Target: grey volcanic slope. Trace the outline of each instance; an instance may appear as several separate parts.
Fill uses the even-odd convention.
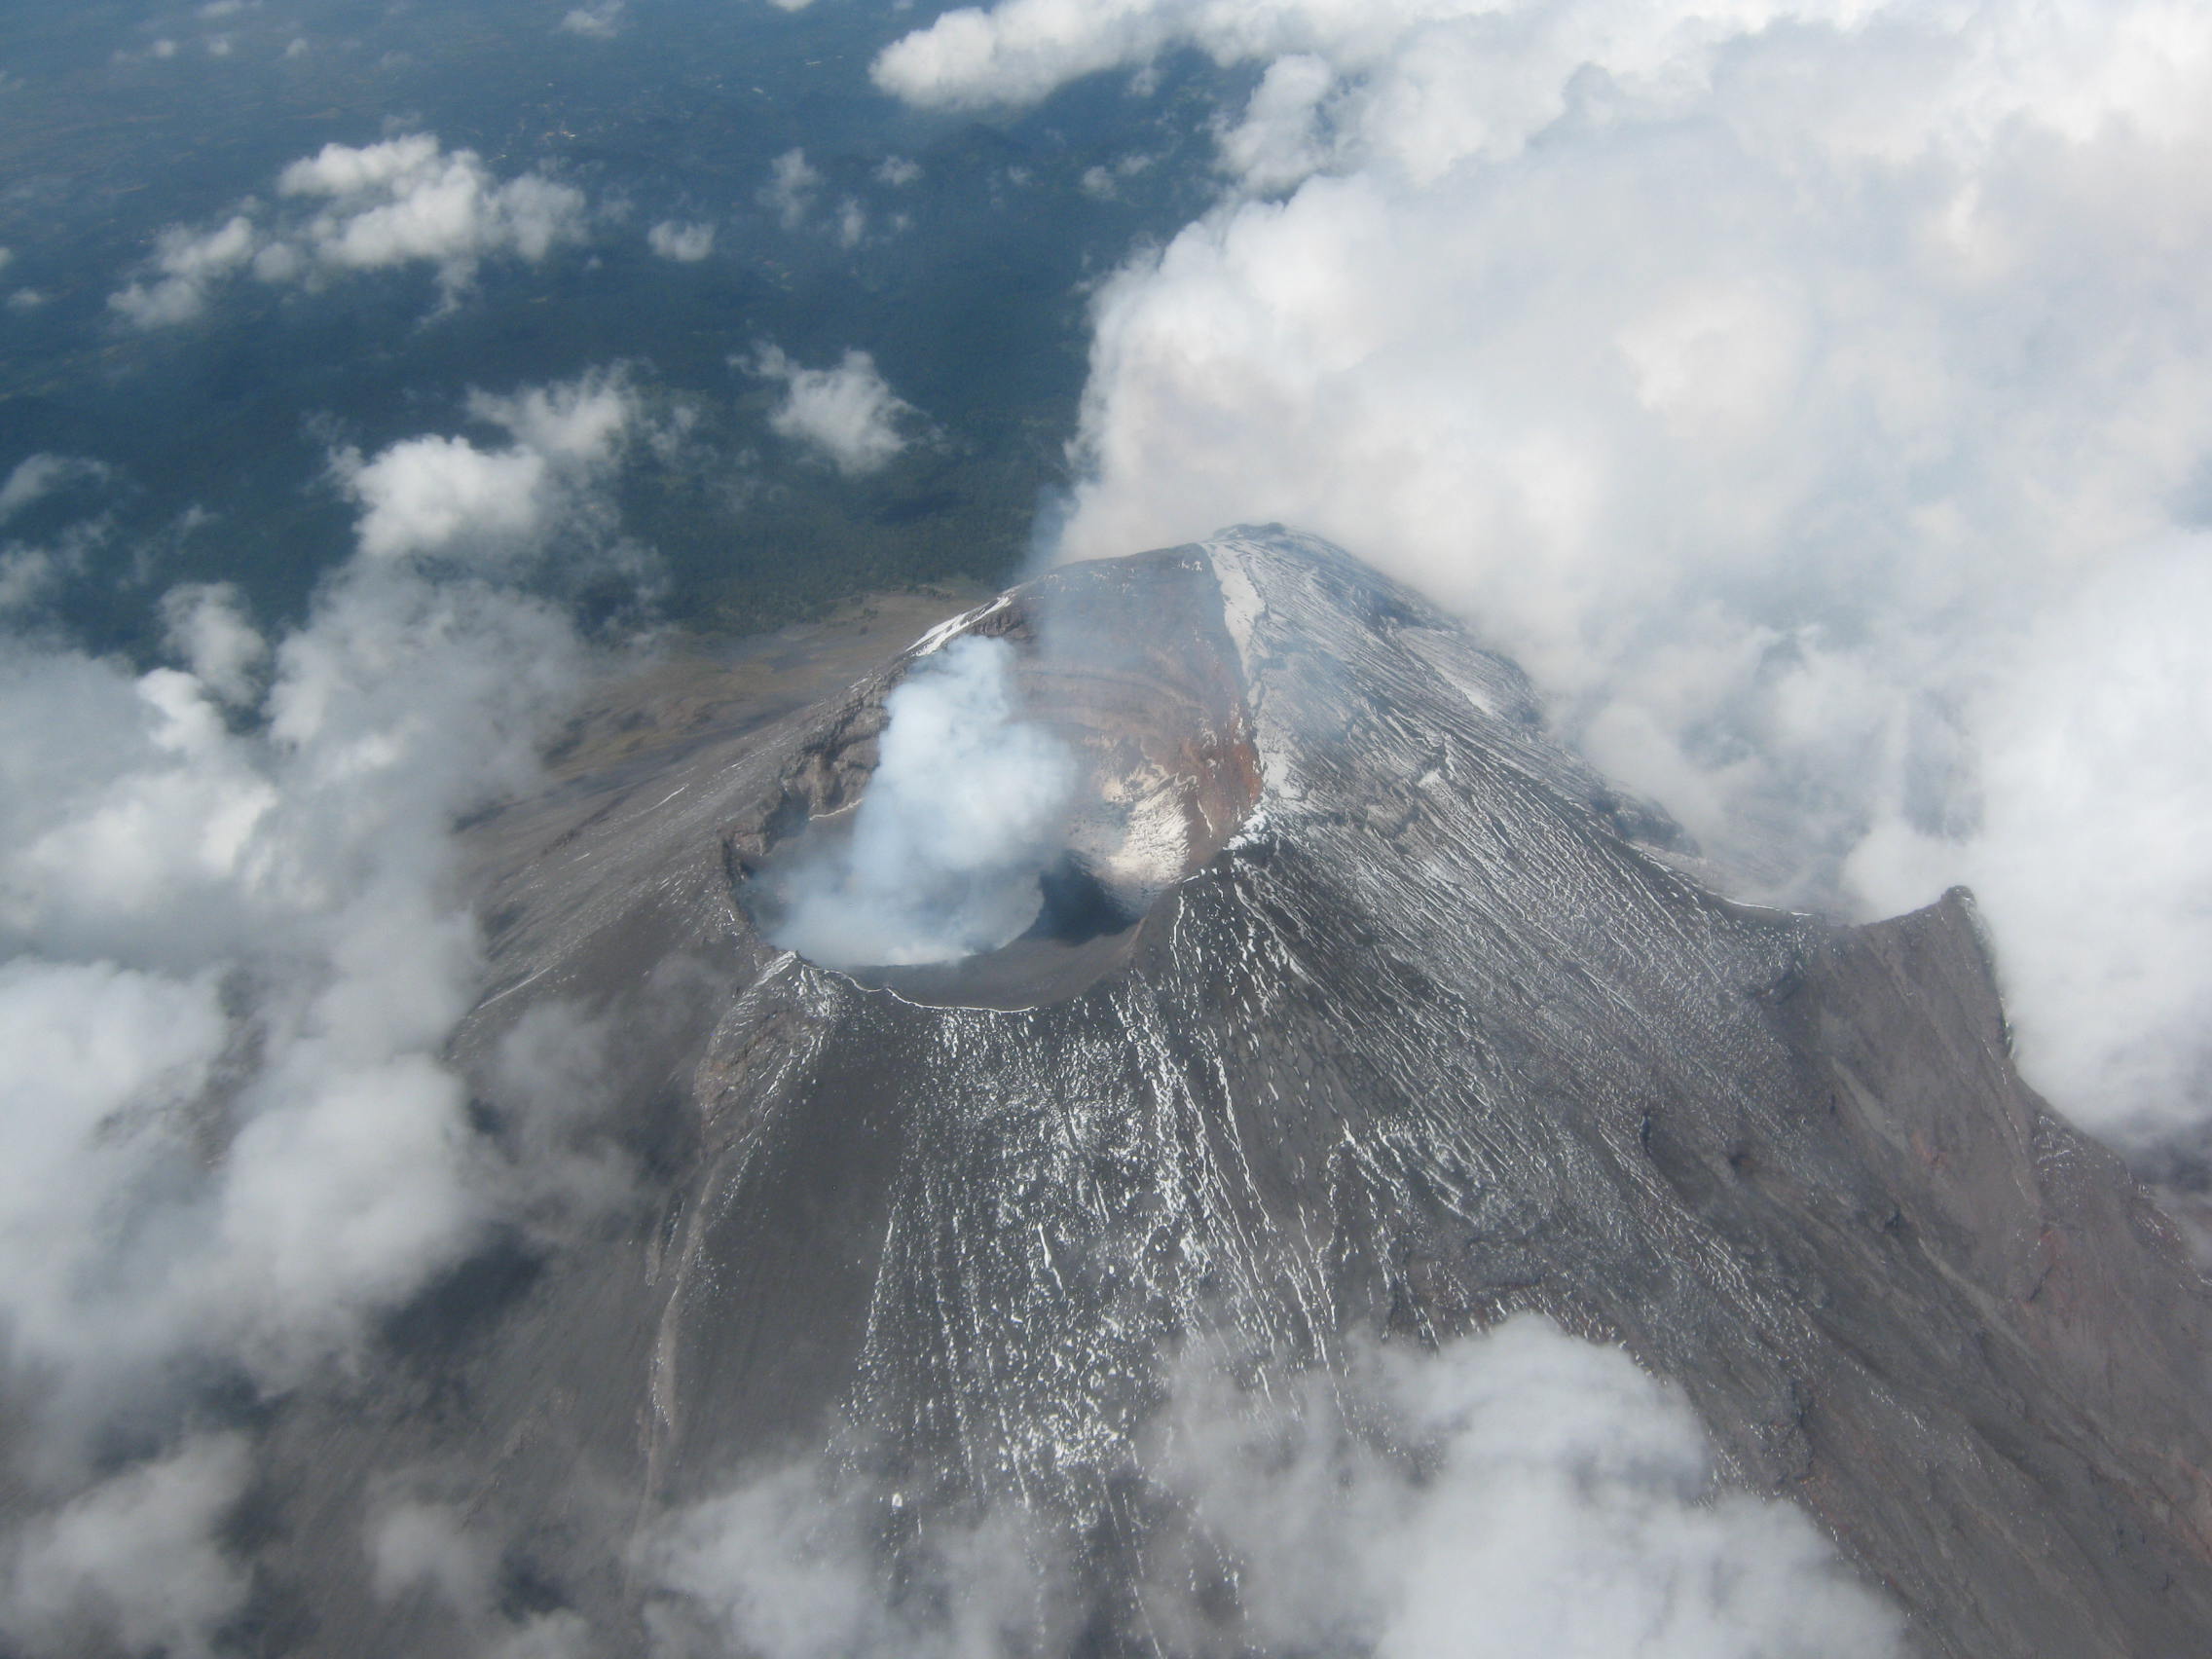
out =
[[[833,1445],[928,1505],[1014,1493],[1099,1539],[1090,1647],[1141,1646],[1119,1625],[1114,1546],[1143,1516],[1123,1476],[1168,1342],[1202,1329],[1296,1362],[1330,1363],[1357,1332],[1425,1343],[1530,1309],[1612,1342],[1688,1391],[1735,1482],[1796,1500],[1909,1610],[1917,1648],[1954,1655],[2181,1655],[2212,1632],[2207,1292],[2114,1156],[2075,1132],[2020,1082],[1968,897],[1862,930],[1728,903],[1666,860],[1665,830],[1546,741],[1523,677],[1423,603],[1318,541],[1243,528],[1202,545],[1061,570],[964,620],[1019,644],[1030,705],[1076,745],[1089,771],[1078,861],[1132,923],[1051,931],[949,971],[842,977],[766,943],[750,913],[780,850],[863,793],[900,658],[830,705],[481,827],[483,899],[502,977],[459,1045],[479,1078],[532,1011],[604,1035],[602,1132],[644,1169],[644,1197],[583,1237],[518,1235],[395,1321],[387,1336],[411,1385],[287,1403],[272,1425],[261,1618],[267,1646],[360,1654],[436,1646],[436,1607],[378,1604],[363,1586],[353,1494],[380,1468],[438,1466],[463,1501],[514,1530],[514,1595],[581,1609],[616,1651],[645,1645],[626,1541],[666,1507],[717,1493],[763,1457]]]

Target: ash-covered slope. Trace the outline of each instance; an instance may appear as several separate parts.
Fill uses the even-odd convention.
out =
[[[1523,678],[1419,601],[1327,546],[1275,530],[1235,530],[1204,545],[1059,571],[963,622],[1016,642],[1027,704],[1082,759],[1072,867],[1099,890],[1075,919],[954,966],[838,975],[772,946],[752,917],[778,858],[864,794],[900,659],[830,707],[480,831],[502,982],[464,1034],[464,1058],[489,1077],[533,1016],[592,1019],[609,1121],[647,1171],[646,1198],[586,1240],[510,1249],[393,1330],[422,1386],[413,1398],[292,1405],[271,1431],[299,1474],[271,1499],[293,1531],[264,1558],[294,1584],[300,1646],[382,1652],[434,1640],[436,1607],[381,1604],[342,1570],[343,1491],[409,1459],[467,1470],[468,1499],[509,1516],[534,1581],[619,1646],[645,1644],[630,1535],[768,1456],[831,1445],[917,1511],[1011,1493],[1091,1540],[1089,1650],[1140,1649],[1115,1580],[1147,1511],[1124,1478],[1169,1346],[1193,1331],[1294,1364],[1332,1365],[1359,1333],[1422,1344],[1530,1309],[1609,1342],[1687,1390],[1735,1482],[1798,1502],[1910,1612],[1914,1644],[1932,1654],[2045,1656],[2194,1652],[2212,1626],[2212,1335],[2204,1287],[2115,1158],[2064,1125],[2019,1080],[1967,896],[1863,930],[1729,904],[1665,862],[1667,830],[1546,742]]]

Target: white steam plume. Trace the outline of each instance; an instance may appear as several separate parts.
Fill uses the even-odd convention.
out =
[[[1073,758],[1056,737],[1018,717],[1013,646],[1003,640],[963,636],[924,658],[885,701],[890,720],[880,739],[880,759],[855,814],[849,840],[796,851],[797,864],[779,882],[785,910],[776,930],[776,942],[833,968],[952,961],[1007,942],[1034,922],[1042,906],[1039,874],[1057,852],[1075,778]]]
[[[1226,522],[1277,519],[1331,536],[1461,609],[1533,672],[1593,759],[1676,811],[1739,890],[1871,913],[1927,901],[1953,879],[1981,888],[2031,1073],[2072,1116],[2123,1141],[2201,1134],[2211,1122],[2212,843],[2186,828],[2204,819],[2212,614],[2212,12],[2152,0],[2084,9],[1998,0],[1950,8],[1794,0],[1735,6],[1410,0],[1348,9],[1330,0],[1137,0],[1110,7],[1014,0],[947,14],[881,55],[878,84],[920,104],[1014,102],[1183,44],[1267,68],[1247,111],[1223,121],[1223,200],[1162,249],[1139,257],[1099,293],[1067,555],[1103,555],[1200,536]]]

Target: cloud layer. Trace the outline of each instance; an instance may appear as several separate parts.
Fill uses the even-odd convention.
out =
[[[1168,1653],[1361,1653],[1390,1659],[1886,1659],[1901,1650],[1902,1621],[1795,1508],[1719,1488],[1703,1432],[1684,1400],[1613,1350],[1529,1316],[1433,1352],[1368,1351],[1340,1376],[1276,1374],[1240,1385],[1197,1350],[1185,1358],[1133,1463],[1114,1483],[1152,1514],[1133,1604],[1116,1613]],[[903,1531],[897,1495],[800,1462],[670,1519],[650,1538],[643,1562],[666,1598],[655,1621],[663,1654],[752,1652],[773,1659],[1068,1651],[1085,1616],[1076,1593],[1085,1547],[1012,1498]]]
[[[456,891],[449,828],[458,816],[535,778],[538,748],[582,683],[587,655],[567,616],[516,583],[562,519],[604,515],[597,488],[639,415],[620,380],[605,375],[473,403],[510,441],[487,452],[461,438],[416,438],[336,465],[360,509],[358,554],[326,584],[304,625],[271,642],[222,585],[175,589],[162,608],[179,665],[139,672],[37,636],[0,643],[0,1352],[12,1410],[29,1416],[10,1444],[12,1489],[23,1502],[0,1535],[15,1585],[0,1613],[27,1653],[85,1651],[90,1631],[193,1654],[244,1593],[218,1541],[247,1466],[235,1437],[184,1434],[147,1462],[107,1475],[116,1425],[170,1421],[179,1379],[233,1377],[279,1392],[357,1354],[366,1330],[524,1204],[576,1187],[555,1131],[496,1145],[471,1122],[467,1088],[442,1058],[449,1033],[480,994],[478,930]]]
[[[1682,818],[1739,892],[1868,913],[1925,902],[1954,879],[1982,891],[2031,1075],[2087,1124],[2127,1140],[2198,1132],[2211,1119],[2204,1012],[2212,1003],[2212,854],[2182,829],[2208,805],[2204,571],[2212,552],[2212,18],[2152,0],[2082,13],[2000,0],[1938,12],[1899,4],[1627,7],[1411,0],[1377,7],[1151,0],[1111,7],[1014,0],[948,14],[880,55],[878,84],[923,105],[1022,102],[1090,71],[1138,66],[1176,45],[1265,66],[1248,107],[1222,120],[1220,204],[1100,291],[1067,555],[1103,555],[1193,537],[1230,521],[1278,519],[1326,534],[1454,605],[1539,677],[1573,741]]]

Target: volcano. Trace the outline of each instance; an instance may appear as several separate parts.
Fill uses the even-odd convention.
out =
[[[272,1420],[262,1571],[289,1588],[267,1616],[297,1651],[363,1655],[437,1648],[434,1602],[379,1600],[359,1572],[355,1494],[393,1468],[436,1465],[462,1505],[506,1518],[511,1598],[575,1610],[609,1653],[654,1646],[637,1539],[775,1457],[828,1456],[888,1494],[906,1527],[1012,1495],[1078,1539],[1076,1651],[1173,1652],[1137,1615],[1129,1567],[1161,1504],[1129,1477],[1174,1353],[1196,1337],[1325,1376],[1357,1345],[1428,1346],[1530,1313],[1626,1351],[1695,1406],[1728,1486],[1795,1503],[1902,1615],[1913,1651],[1948,1655],[2186,1654],[2212,1633],[2212,1304],[2175,1231],[2121,1166],[2023,1085],[1970,896],[1865,928],[1735,903],[1710,890],[1680,833],[1551,742],[1528,681],[1456,621],[1325,543],[1267,526],[1188,546],[1061,569],[949,622],[825,704],[643,756],[499,814],[471,831],[497,982],[459,1039],[457,1061],[488,1080],[535,1019],[595,1033],[596,1130],[641,1172],[635,1200],[565,1235],[518,1230],[391,1321],[385,1337],[407,1386],[288,1400]],[[777,872],[866,800],[894,689],[958,637],[1006,640],[1024,713],[1074,756],[1075,791],[1020,936],[952,963],[826,968],[774,943]],[[508,1133],[487,1082],[486,1132]]]

